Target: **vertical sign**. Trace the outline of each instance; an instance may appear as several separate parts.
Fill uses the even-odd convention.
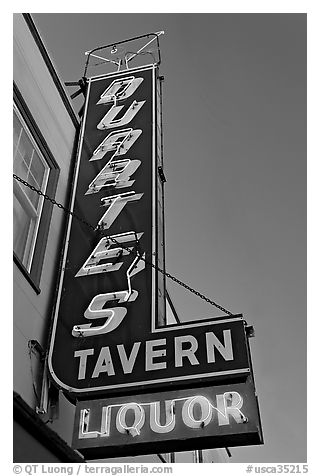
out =
[[[164,313],[164,291],[152,266],[146,266],[146,261],[163,267],[162,253],[159,253],[161,234],[158,230],[159,213],[158,209],[162,203],[162,185],[157,173],[159,151],[157,121],[157,67],[151,66],[93,78],[89,82],[79,148],[72,210],[78,216],[98,229],[94,231],[77,219],[70,217],[56,312],[54,319],[49,356],[49,369],[56,383],[62,388],[72,392],[79,388],[104,387],[105,376],[115,374],[114,364],[109,359],[106,343],[114,342],[116,331],[123,329],[124,334],[131,333],[130,328],[141,329],[152,316]],[[133,346],[128,356],[123,346],[119,348],[123,365],[128,372],[138,346]],[[93,354],[101,357],[91,370],[92,379],[83,383],[86,364]],[[121,340],[115,343],[121,346]]]
[[[89,457],[116,454],[131,454],[244,444],[259,444],[262,440],[256,397],[250,378],[251,369],[245,325],[241,315],[229,316],[166,326],[164,272],[164,239],[161,122],[161,85],[157,65],[150,65],[89,79],[79,144],[72,197],[72,213],[69,217],[57,302],[53,322],[48,360],[49,371],[56,384],[73,399],[77,401],[73,445]]]

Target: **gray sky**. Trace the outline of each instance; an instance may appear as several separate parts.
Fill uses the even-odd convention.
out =
[[[265,442],[264,446],[232,448],[232,462],[303,462],[307,459],[306,436],[306,325],[307,321],[306,294],[306,14],[109,14],[35,14],[34,19],[56,67],[63,81],[78,80],[83,74],[85,51],[97,46],[164,29],[166,34],[160,37],[162,62],[161,71],[165,76],[163,105],[164,125],[164,153],[166,182],[166,237],[167,271],[235,313],[243,313],[246,320],[255,327],[256,337],[250,341]],[[218,310],[175,285],[168,284],[170,293],[181,321],[220,315]]]

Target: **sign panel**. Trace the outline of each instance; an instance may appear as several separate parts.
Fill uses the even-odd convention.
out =
[[[156,270],[156,265],[164,270],[163,185],[158,169],[162,164],[159,84],[157,65],[153,65],[92,78],[89,81],[75,176],[72,204],[73,213],[82,220],[70,216],[56,311],[54,317],[48,363],[51,375],[58,386],[74,398],[96,397],[106,392],[132,392],[136,389],[160,388],[169,382],[178,385],[186,381],[190,382],[230,375],[246,375],[250,372],[244,321],[237,317],[165,327],[165,284],[163,274]],[[91,230],[83,221],[89,222],[92,226]]]
[[[88,460],[105,457],[130,456],[141,454],[183,451],[204,448],[216,448],[246,445],[262,444],[262,434],[256,396],[251,380],[249,377],[246,382],[212,387],[203,387],[195,389],[187,389],[132,396],[77,402],[73,440],[73,447],[81,452]]]
[[[52,377],[61,388],[73,392],[87,388],[105,386],[101,378],[83,381],[79,373],[79,361],[82,366],[84,353],[99,355],[107,343],[115,342],[117,338],[110,338],[119,327],[126,327],[126,333],[130,332],[127,322],[141,327],[144,316],[161,315],[163,320],[165,297],[163,289],[164,281],[146,261],[163,269],[163,252],[159,250],[163,243],[163,238],[158,230],[159,216],[158,208],[162,203],[162,189],[157,172],[159,156],[157,145],[159,133],[157,129],[157,67],[148,67],[92,78],[89,82],[79,148],[72,203],[72,210],[77,217],[91,224],[95,231],[71,216],[69,220],[57,306],[54,318],[48,364]]]

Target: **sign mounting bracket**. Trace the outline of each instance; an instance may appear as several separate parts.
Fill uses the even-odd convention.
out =
[[[153,32],[123,40],[119,42],[115,42],[93,48],[94,49],[84,52],[87,57],[85,65],[83,77],[86,77],[90,63],[91,56],[102,60],[103,62],[116,64],[117,68],[117,71],[120,71],[122,63],[125,65],[125,69],[129,69],[128,64],[132,60],[141,54],[145,54],[149,53],[153,55],[150,51],[146,52],[145,49],[148,46],[153,42],[156,41],[156,49],[157,57],[154,62],[158,65],[160,65],[161,61],[159,38],[165,31],[161,31],[157,32]],[[97,55],[96,52],[103,50],[107,50],[103,53],[113,55],[113,59],[115,54],[119,53],[119,46],[124,45],[128,43],[137,42],[140,40],[151,38],[151,39],[141,46],[139,44],[138,51],[125,51],[125,47],[121,46],[121,50],[122,58],[117,58],[118,61],[108,58]],[[131,46],[131,50],[133,49]]]

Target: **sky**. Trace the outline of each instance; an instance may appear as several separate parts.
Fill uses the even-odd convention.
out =
[[[306,368],[307,346],[307,237],[306,34],[306,14],[139,13],[69,13],[32,15],[62,81],[77,81],[83,74],[85,58],[84,52],[98,46],[161,30],[165,32],[160,38],[162,64],[160,69],[165,78],[163,88],[163,118],[165,190],[166,251],[167,271],[232,312],[242,313],[248,323],[254,326],[255,336],[250,342],[265,443],[261,446],[231,448],[232,462],[303,462],[307,460],[307,373]],[[209,318],[221,315],[214,307],[176,285],[168,283],[168,289],[181,321]],[[93,75],[112,71],[111,67],[91,71]]]

